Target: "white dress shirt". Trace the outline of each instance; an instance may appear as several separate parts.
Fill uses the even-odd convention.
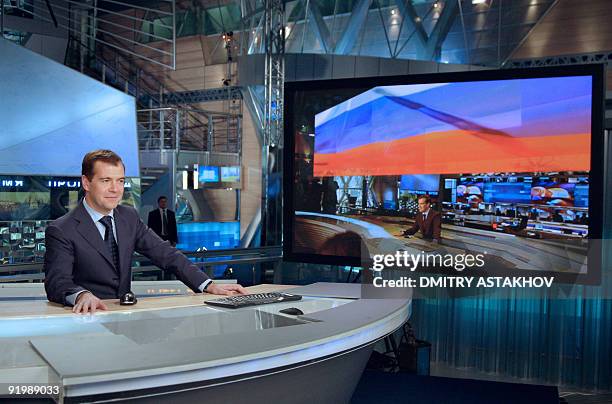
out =
[[[424,221],[427,220],[427,217],[429,213],[430,209],[426,210],[428,211],[422,213],[423,219]]]

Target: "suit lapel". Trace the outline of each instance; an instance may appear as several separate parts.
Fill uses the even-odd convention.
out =
[[[77,226],[77,230],[90,245],[103,256],[110,265],[114,267],[111,255],[90,215],[87,212],[81,202],[77,207],[75,213],[75,218],[79,223]]]
[[[115,209],[114,212],[115,223],[118,248],[119,249],[120,265],[121,269],[127,268],[131,268],[131,256],[128,257],[126,254],[129,250],[127,241],[129,232],[129,225],[127,222],[125,217],[118,212],[118,209]]]
[[[161,234],[162,220],[161,213],[159,209],[156,209],[155,213],[156,221],[155,226],[156,224],[156,228]]]

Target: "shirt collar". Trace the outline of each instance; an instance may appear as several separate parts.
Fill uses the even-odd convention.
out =
[[[95,210],[87,204],[86,199],[87,198],[83,198],[83,205],[86,210],[94,222],[95,223],[97,222],[105,216],[107,216]],[[115,210],[111,211],[109,215],[112,219],[114,222],[114,211]]]
[[[431,209],[429,209],[421,214],[425,217],[427,217],[430,210]]]

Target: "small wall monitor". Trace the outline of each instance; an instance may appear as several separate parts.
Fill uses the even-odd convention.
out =
[[[200,184],[215,183],[219,182],[219,167],[215,166],[198,166],[198,181]]]
[[[239,182],[240,180],[240,166],[223,166],[225,167],[221,167],[221,181],[224,182]]]

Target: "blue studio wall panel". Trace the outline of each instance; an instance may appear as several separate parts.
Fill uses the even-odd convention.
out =
[[[204,222],[178,223],[178,235],[179,239],[178,248],[185,251],[195,251],[203,246],[208,250],[228,249],[238,247],[240,242],[240,221],[234,222]]]
[[[121,156],[126,167],[126,177],[139,177],[139,167],[136,122],[136,107],[134,98],[71,69],[8,41],[0,39],[0,146],[0,174],[28,175],[77,176],[81,174],[81,160],[87,152],[101,148],[113,150]]]

